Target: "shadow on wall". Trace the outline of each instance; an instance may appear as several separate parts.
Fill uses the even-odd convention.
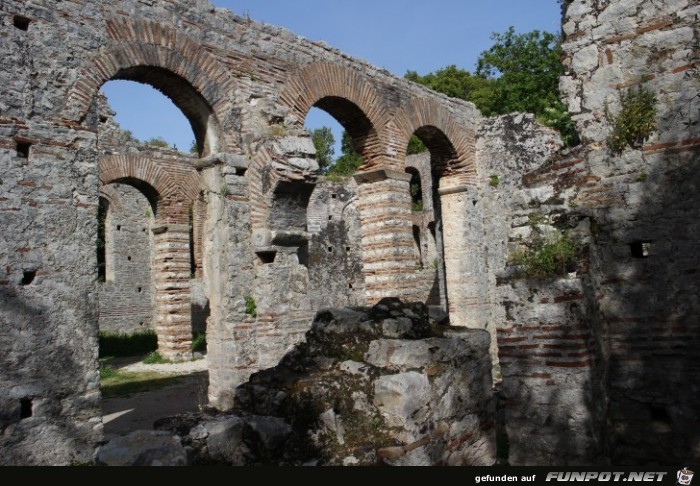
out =
[[[679,466],[700,455],[700,412],[697,405],[700,391],[700,264],[697,240],[700,229],[700,206],[696,203],[700,189],[700,153],[691,151],[646,156],[653,169],[630,185],[632,193],[642,195],[638,209],[622,222],[612,209],[605,213],[592,252],[600,277],[596,291],[604,326],[608,357],[607,381],[609,390],[608,429],[612,461],[620,465],[661,464]],[[605,220],[615,221],[617,228],[607,229]]]
[[[61,337],[49,309],[27,304],[18,291],[11,287],[0,287],[0,307],[5,343],[0,365],[3,371],[0,380],[0,465],[66,465],[90,462],[101,431],[89,419],[100,417],[99,394],[86,389],[85,375],[92,363],[97,373],[96,361],[89,358],[97,355],[97,333],[95,328],[94,339],[73,339],[68,335]],[[94,343],[95,350],[88,349]]]

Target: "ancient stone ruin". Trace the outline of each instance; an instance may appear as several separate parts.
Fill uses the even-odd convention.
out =
[[[575,149],[564,149],[558,134],[524,113],[486,119],[472,104],[440,95],[329,47],[211,6],[206,0],[97,2],[93,1],[8,0],[0,3],[0,160],[0,320],[4,352],[0,360],[0,464],[68,464],[93,462],[103,439],[98,364],[98,330],[157,333],[159,352],[171,359],[189,359],[193,332],[207,329],[210,406],[230,418],[177,436],[151,432],[176,448],[174,463],[188,460],[177,447],[193,448],[218,432],[271,431],[266,438],[294,437],[294,417],[280,410],[247,408],[250,395],[278,385],[290,355],[312,348],[332,316],[366,312],[387,296],[403,308],[448,314],[450,328],[468,328],[441,338],[426,332],[403,344],[400,326],[375,328],[365,348],[324,365],[340,380],[359,380],[368,362],[373,396],[366,411],[394,434],[372,445],[358,439],[356,450],[331,451],[324,437],[347,443],[342,409],[315,407],[319,456],[332,463],[494,464],[494,424],[501,424],[511,465],[665,464],[680,466],[700,454],[700,338],[700,277],[694,231],[698,221],[700,70],[698,0],[575,0],[563,2],[564,73],[559,86],[583,143]],[[115,124],[99,88],[113,79],[138,81],[159,89],[179,107],[192,125],[199,153],[191,155],[133,144]],[[344,126],[365,163],[354,177],[344,181],[322,181],[304,119],[313,106],[327,111]],[[432,394],[443,354],[462,348],[448,388],[466,401],[445,416],[420,416],[424,423],[398,419],[405,403],[387,392],[413,379],[424,395],[404,396],[409,403]],[[630,94],[643,89],[656,94],[655,129],[650,136],[613,149],[610,136]],[[576,253],[564,272],[553,276],[529,272],[518,256],[560,233],[570,239]],[[435,361],[405,368],[391,360],[407,345],[416,359],[436,345]],[[430,150],[420,156],[406,156],[410,136],[417,135]],[[420,178],[423,211],[412,211],[411,179]],[[299,462],[262,448],[262,461]],[[214,445],[237,455],[231,441]],[[415,410],[438,410],[426,401]]]

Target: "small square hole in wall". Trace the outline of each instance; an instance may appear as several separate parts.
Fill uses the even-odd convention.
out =
[[[129,255],[127,258],[128,261],[131,261],[132,259],[131,255],[130,257]]]
[[[36,270],[32,270],[28,271],[24,271],[22,280],[20,281],[20,285],[24,286],[29,285],[33,282],[36,276]]]
[[[330,216],[329,214],[328,219],[330,222],[333,218],[333,216],[331,215]]]
[[[26,397],[20,399],[20,419],[30,418],[33,414],[33,399]]]
[[[274,263],[276,256],[276,251],[261,251],[256,253],[261,263],[265,264],[269,264]]]
[[[121,229],[121,225],[117,225],[116,229],[118,230],[116,231],[120,231]]]
[[[338,198],[337,197],[337,194],[331,194],[331,198],[334,199]]]
[[[327,247],[327,251],[330,253],[331,252],[333,252],[333,248],[334,247],[331,246]]]
[[[13,23],[14,27],[18,29],[23,31],[27,31],[29,27],[29,25],[31,21],[29,18],[19,15],[15,15],[13,18]]]
[[[350,283],[348,286],[349,289],[353,289],[353,285]]]
[[[137,290],[138,293],[142,293],[142,287],[138,287]]]
[[[345,248],[346,253],[347,251],[348,253],[351,249],[351,247],[347,246]]]
[[[16,151],[17,157],[23,158],[27,159],[29,156],[29,152],[31,144],[27,142],[16,142]]]
[[[647,241],[638,241],[630,244],[631,253],[634,258],[645,258],[649,257],[651,249],[651,242]]]

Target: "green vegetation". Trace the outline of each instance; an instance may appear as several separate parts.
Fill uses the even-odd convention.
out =
[[[183,376],[164,376],[160,373],[150,371],[146,372],[124,372],[117,370],[108,364],[102,364],[100,368],[100,388],[103,398],[107,398],[126,395],[134,393],[153,390],[176,384],[182,380]]]
[[[408,71],[404,77],[409,80],[423,85],[435,91],[445,94],[451,97],[471,101],[485,114],[492,114],[493,110],[495,81],[484,76],[472,74],[465,70],[459,69],[456,65],[451,65],[432,73],[421,76],[416,71]]]
[[[626,147],[639,148],[655,129],[656,105],[657,99],[655,93],[643,86],[636,89],[631,89],[622,94],[621,109],[617,116],[611,117],[608,112],[608,117],[613,125],[613,130],[607,141],[609,146],[613,153],[620,154]]]
[[[353,148],[352,139],[348,133],[344,130],[341,142],[341,149],[342,155],[336,159],[335,163],[328,169],[327,174],[333,176],[338,176],[343,177],[352,176],[363,163],[362,156]]]
[[[143,361],[144,364],[168,364],[172,361],[161,356],[157,351],[153,351],[146,356]]]
[[[532,243],[526,250],[519,253],[516,257],[515,262],[523,267],[523,270],[526,276],[537,278],[544,278],[552,276],[564,274],[571,265],[575,264],[576,246],[566,233],[553,232],[544,237],[541,235],[533,239]]]
[[[191,348],[192,352],[205,352],[207,348],[206,333],[202,332],[196,332],[193,337]]]
[[[333,163],[334,147],[335,140],[332,132],[330,128],[324,126],[320,128],[313,130],[312,135],[312,139],[316,152],[316,161],[320,169],[323,173],[327,172],[330,167]]]
[[[648,178],[648,174],[645,172],[641,172],[643,173],[640,173],[637,179],[638,182],[645,182]]]
[[[257,310],[256,303],[253,297],[251,296],[246,296],[245,299],[245,313],[253,317],[257,317]]]
[[[489,178],[489,184],[490,186],[495,188],[498,187],[498,186],[500,182],[499,176],[495,175],[491,175]]]
[[[409,138],[409,143],[407,149],[407,155],[413,155],[418,154],[424,152],[428,150],[422,140],[415,135],[412,135],[410,139]]]
[[[421,183],[420,174],[416,171],[411,173],[412,176],[409,185],[410,194],[412,199],[412,211],[418,212],[423,211],[424,207],[422,195],[422,187]]]
[[[422,76],[412,71],[406,72],[406,78],[453,97],[473,102],[487,116],[501,115],[517,111],[533,113],[541,123],[559,130],[566,146],[574,146],[580,142],[570,115],[560,99],[558,84],[563,68],[559,60],[561,56],[560,39],[553,34],[536,30],[518,35],[511,26],[505,33],[492,35],[493,46],[481,53],[477,61],[476,72],[472,74],[453,65]]]
[[[169,145],[167,141],[166,141],[161,137],[154,137],[144,142],[147,145],[151,147],[160,148],[169,148]]]
[[[142,333],[129,334],[123,333],[116,334],[114,333],[100,332],[99,337],[99,358],[110,357],[118,357],[143,355],[151,352],[157,350],[157,335],[152,329]]]

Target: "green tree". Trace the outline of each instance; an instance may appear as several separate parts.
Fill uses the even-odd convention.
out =
[[[491,38],[494,42],[491,48],[481,53],[477,61],[476,75],[495,81],[492,114],[503,114],[517,111],[534,113],[540,121],[559,130],[565,143],[573,146],[579,141],[569,114],[560,99],[559,87],[559,78],[564,71],[560,59],[562,54],[559,38],[551,33],[535,30],[522,34],[516,34],[512,26],[503,34],[494,33]]]
[[[324,127],[312,130],[312,139],[316,152],[316,160],[321,171],[325,173],[333,163],[333,159],[335,151],[334,148],[335,139],[330,128],[324,126]]]
[[[189,148],[189,152],[193,154],[199,154],[199,150],[197,145],[196,140],[193,139],[191,143]]]
[[[352,176],[363,163],[362,156],[356,152],[352,144],[352,139],[348,133],[344,130],[341,142],[341,149],[342,155],[336,159],[335,163],[326,173],[330,175],[341,176]]]
[[[473,102],[481,112],[487,115],[493,114],[494,94],[494,86],[497,81],[481,76],[472,74],[465,70],[459,69],[455,65],[451,65],[432,73],[422,76],[413,71],[409,71],[405,74],[405,78],[423,85],[448,96]]]
[[[483,114],[489,116],[505,114],[517,111],[533,113],[541,123],[559,130],[566,145],[573,146],[579,142],[571,117],[561,100],[558,85],[562,73],[560,39],[553,34],[536,30],[518,35],[511,26],[504,34],[494,33],[491,38],[494,42],[493,46],[479,55],[475,75],[453,65],[423,76],[409,70],[404,77],[450,96],[473,102]]]

